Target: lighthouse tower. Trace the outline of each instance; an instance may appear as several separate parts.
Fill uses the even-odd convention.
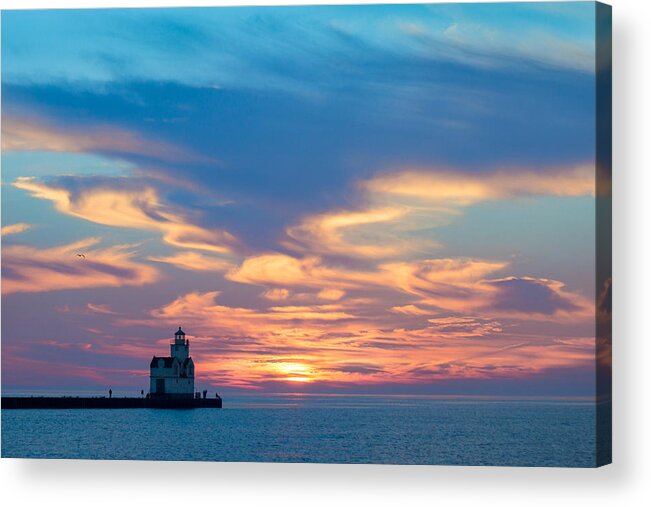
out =
[[[177,358],[181,363],[185,361],[189,356],[189,339],[185,339],[185,333],[180,326],[174,335],[174,341],[170,344],[171,352],[171,356]]]
[[[150,365],[150,395],[154,398],[192,398],[194,394],[194,363],[189,354],[189,341],[180,326],[175,333],[170,345],[171,354],[167,357],[153,356]]]

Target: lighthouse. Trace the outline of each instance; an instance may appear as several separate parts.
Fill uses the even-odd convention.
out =
[[[152,398],[192,398],[194,394],[194,363],[190,355],[189,348],[190,344],[184,331],[179,327],[170,343],[170,356],[161,357],[157,356],[153,357],[150,364],[150,393]]]
[[[170,356],[153,356],[150,365],[150,391],[147,397],[112,397],[109,390],[109,397],[92,397],[66,396],[62,397],[2,396],[2,410],[9,409],[79,409],[102,408],[107,409],[146,408],[159,409],[182,408],[222,408],[222,399],[216,392],[214,398],[207,398],[207,390],[203,390],[203,398],[199,392],[194,392],[194,363],[190,355],[189,340],[180,326],[170,342]]]

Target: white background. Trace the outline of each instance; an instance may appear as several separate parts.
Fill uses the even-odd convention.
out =
[[[597,470],[397,466],[128,462],[44,460],[0,460],[0,497],[4,505],[38,505],[56,506],[97,505],[217,505],[356,505],[519,506],[630,506],[651,505],[650,383],[651,337],[648,318],[651,313],[649,293],[651,180],[649,114],[651,43],[651,3],[647,0],[613,0],[614,108],[614,316],[614,464]],[[178,0],[58,0],[40,1],[0,0],[1,9],[19,8],[274,4],[304,4],[318,1],[235,0],[230,2],[192,0],[185,4]],[[339,0],[320,3],[353,3]]]

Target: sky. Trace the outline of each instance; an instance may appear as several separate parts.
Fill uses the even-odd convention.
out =
[[[173,332],[182,325],[190,340],[199,389],[335,393],[462,394],[589,396],[595,390],[595,8],[592,2],[553,3],[11,11],[2,12],[2,384],[4,390],[147,389],[150,356],[167,354]]]

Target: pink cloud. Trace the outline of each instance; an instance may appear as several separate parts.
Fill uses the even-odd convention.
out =
[[[20,245],[5,246],[2,251],[2,294],[10,294],[20,292],[44,292],[56,290],[102,287],[138,286],[153,283],[159,279],[159,272],[151,266],[133,260],[134,253],[129,245],[121,245],[105,248],[92,248],[100,241],[96,238],[90,238],[65,245],[43,249]]]
[[[164,142],[148,139],[135,132],[107,125],[94,125],[78,128],[53,124],[41,119],[5,116],[2,123],[2,152],[21,151],[86,152],[110,152],[134,155],[142,155],[157,158],[163,160],[180,161],[197,158],[185,150]]]

